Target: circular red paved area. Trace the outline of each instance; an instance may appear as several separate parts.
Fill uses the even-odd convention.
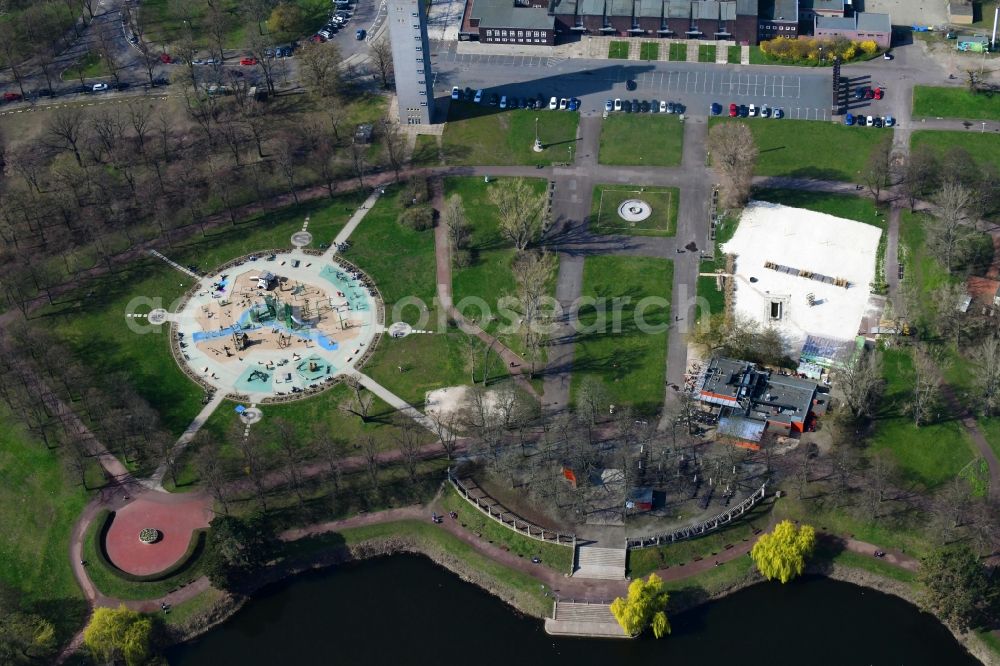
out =
[[[106,537],[106,552],[112,563],[122,570],[134,575],[151,575],[166,570],[182,559],[188,548],[194,530],[207,527],[212,515],[209,503],[203,497],[172,495],[164,493],[148,493],[136,499],[117,511]],[[163,537],[154,544],[145,544],[139,541],[139,532],[146,527],[158,529]]]

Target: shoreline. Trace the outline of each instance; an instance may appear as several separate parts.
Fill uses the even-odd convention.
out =
[[[517,613],[543,621],[550,611],[542,613],[526,604],[523,596],[461,558],[450,554],[427,540],[406,535],[371,538],[352,545],[335,547],[318,555],[298,559],[272,567],[264,572],[245,593],[228,593],[218,602],[203,612],[193,616],[188,626],[168,627],[169,643],[164,647],[192,640],[231,618],[263,588],[310,571],[316,571],[344,564],[400,554],[415,554],[423,556],[455,575],[461,580],[474,585],[503,602]],[[819,563],[807,567],[806,575],[818,575],[893,595],[919,607],[916,592],[906,584],[859,568],[848,567],[835,563]],[[708,603],[718,601],[732,594],[766,581],[755,571],[739,577],[721,589],[697,599],[682,599],[675,605],[672,597],[670,612],[675,615]],[[987,666],[1000,666],[1000,657],[973,632],[964,633],[934,615],[972,656]]]

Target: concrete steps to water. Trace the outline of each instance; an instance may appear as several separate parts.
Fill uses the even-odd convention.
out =
[[[628,638],[612,614],[608,604],[567,602],[558,602],[555,607],[554,617],[546,620],[544,629],[551,635],[598,637]]]
[[[623,549],[606,548],[591,546],[578,546],[576,557],[576,567],[572,575],[579,578],[611,580],[623,580],[626,575],[626,565],[627,551]]]

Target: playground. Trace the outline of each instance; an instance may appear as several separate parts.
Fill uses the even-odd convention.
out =
[[[368,348],[381,324],[378,318],[377,292],[365,274],[327,259],[297,251],[287,254],[252,257],[202,280],[199,289],[175,316],[173,330],[183,361],[192,373],[216,389],[252,401],[303,393],[333,380],[336,375],[353,366]]]

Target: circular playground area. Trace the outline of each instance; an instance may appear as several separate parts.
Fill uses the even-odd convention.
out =
[[[363,358],[382,324],[378,319],[381,308],[377,291],[363,272],[325,256],[307,254],[297,250],[289,253],[251,256],[201,280],[198,289],[173,317],[173,333],[181,361],[197,379],[231,396],[252,402],[301,396],[321,388]]]
[[[110,562],[122,571],[135,576],[152,576],[173,569],[191,555],[189,547],[196,530],[207,528],[214,514],[209,503],[199,496],[174,496],[163,493],[147,493],[124,506],[116,512],[104,536],[104,548]]]

